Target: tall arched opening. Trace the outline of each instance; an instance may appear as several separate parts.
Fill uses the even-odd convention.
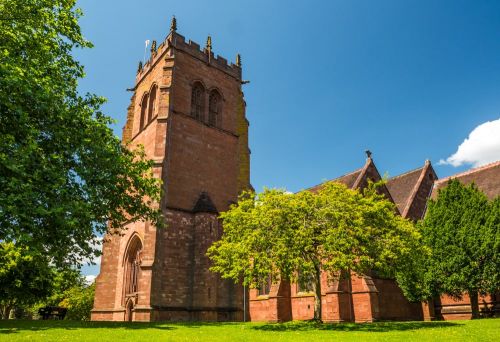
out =
[[[125,315],[125,320],[130,321],[133,319],[133,313],[134,305],[136,302],[140,288],[139,282],[140,276],[141,254],[143,246],[141,241],[137,235],[134,235],[129,242],[124,259],[124,279],[123,283],[124,287],[124,301],[126,310]]]

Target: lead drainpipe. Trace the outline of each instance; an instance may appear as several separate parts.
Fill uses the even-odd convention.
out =
[[[243,283],[243,287],[244,291],[243,296],[244,312],[244,322],[246,322],[246,288],[245,283]]]
[[[349,269],[348,274],[348,295],[349,305],[350,321],[353,322],[353,309],[354,311],[352,300],[352,287],[351,272]]]

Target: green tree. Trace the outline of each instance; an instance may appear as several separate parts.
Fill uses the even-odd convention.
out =
[[[78,269],[71,268],[63,269],[56,269],[52,267],[52,280],[49,292],[46,297],[39,297],[34,305],[25,305],[16,307],[28,317],[37,317],[39,309],[46,306],[53,306],[64,307],[68,309],[66,316],[67,319],[80,320],[88,320],[90,316],[90,310],[92,309],[94,292],[94,286],[86,283],[85,278]]]
[[[57,305],[64,307],[68,309],[66,319],[75,320],[90,320],[91,311],[93,307],[95,290],[95,283],[91,284],[92,285],[75,286],[65,291],[64,296],[65,298]]]
[[[485,224],[484,233],[484,243],[483,250],[490,250],[489,259],[482,269],[484,285],[485,290],[490,293],[494,293],[500,289],[500,196],[497,196],[494,200],[489,203],[488,210],[488,216]]]
[[[463,293],[467,293],[470,297],[473,318],[479,318],[479,310],[478,295],[494,291],[499,288],[499,249],[500,243],[499,206],[498,199],[489,204],[485,195],[473,184],[466,186],[462,185],[458,180],[450,180],[445,188],[441,189],[436,200],[429,201],[427,214],[422,224],[422,230],[425,242],[433,252],[427,260],[426,269],[423,279],[431,295],[436,296],[445,293],[458,298],[462,297]]]
[[[0,242],[0,309],[1,318],[6,319],[8,318],[12,309],[16,307],[32,305],[41,299],[51,294],[54,273],[52,268],[49,267],[47,258],[39,253],[33,252],[27,247],[17,247],[14,243]]]
[[[142,149],[133,150],[121,143],[109,127],[112,120],[101,112],[100,108],[105,99],[92,94],[80,95],[77,88],[78,80],[84,76],[83,67],[71,56],[74,48],[87,48],[93,46],[82,36],[78,22],[81,12],[74,8],[76,0],[0,0],[0,240],[15,242],[50,256],[57,265],[66,263],[77,264],[98,254],[95,245],[108,227],[117,232],[127,222],[142,219],[160,225],[160,214],[157,203],[160,197],[160,181],[151,174],[152,162],[146,159]]]
[[[398,261],[410,259],[412,254],[422,252],[419,233],[410,222],[397,215],[394,205],[378,194],[372,186],[363,195],[358,191],[347,189],[344,185],[336,183],[327,183],[318,193],[302,192],[291,194],[281,190],[266,190],[261,194],[245,193],[239,198],[238,203],[222,214],[223,228],[223,237],[209,248],[208,255],[214,263],[210,270],[218,272],[225,278],[231,278],[256,288],[270,277],[275,281],[283,280],[296,281],[300,272],[300,278],[312,280],[312,288],[315,296],[314,319],[321,320],[321,273],[326,272],[331,280],[353,272],[361,275],[374,269],[389,274],[394,274],[399,271]]]
[[[82,288],[86,286],[85,279],[82,275],[78,269],[71,268],[61,269],[57,269],[53,268],[53,272],[51,288],[50,293],[46,298],[39,298],[40,301],[37,304],[32,310],[34,314],[37,312],[38,308],[45,306],[58,306],[66,297],[66,292],[73,288]]]

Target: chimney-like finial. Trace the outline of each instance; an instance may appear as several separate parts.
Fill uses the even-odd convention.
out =
[[[210,34],[207,38],[206,45],[206,49],[208,53],[211,53],[212,49],[212,40]]]
[[[142,61],[139,61],[138,68],[137,73],[138,71],[138,73],[142,71],[143,67]]]
[[[236,56],[236,66],[241,67],[242,65],[241,55],[238,53]]]
[[[151,45],[151,49],[150,50],[152,54],[156,53],[157,48],[157,44],[156,40],[153,40]]]
[[[177,21],[175,15],[172,17],[170,29],[171,32],[175,32],[177,29]]]
[[[370,150],[366,150],[365,152],[367,156],[367,158],[371,159],[372,153]]]

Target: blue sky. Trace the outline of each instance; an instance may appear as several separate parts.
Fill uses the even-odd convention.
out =
[[[244,88],[250,125],[251,180],[257,191],[264,187],[284,187],[294,192],[361,167],[365,161],[364,149],[370,149],[380,172],[395,175],[420,166],[428,159],[432,161],[439,176],[443,177],[500,157],[500,81],[500,1],[409,1],[164,1],[107,1],[83,0],[78,3],[85,13],[80,22],[85,36],[95,44],[95,48],[75,53],[86,68],[87,78],[81,81],[80,90],[94,92],[109,99],[104,111],[119,122],[113,127],[120,137],[130,96],[125,89],[133,86],[138,61],[142,59],[145,39],[162,41],[168,33],[171,16],[176,14],[179,33],[203,45],[209,33],[212,37],[214,52],[233,61],[237,52],[242,54],[244,78],[251,81]],[[459,166],[437,164],[453,155],[471,132],[481,124],[486,124],[449,163]],[[485,146],[490,146],[489,157],[480,157]]]

